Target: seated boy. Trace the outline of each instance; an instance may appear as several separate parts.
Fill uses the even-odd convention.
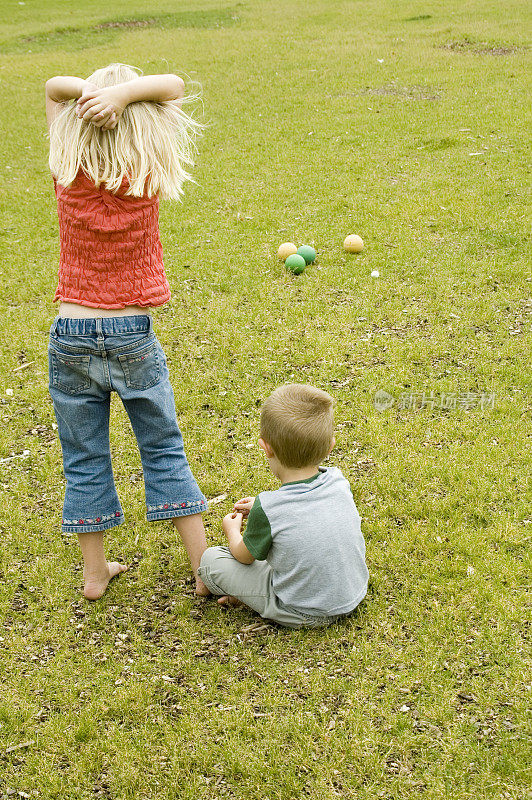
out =
[[[244,603],[265,618],[291,628],[325,625],[354,610],[367,593],[368,572],[365,562],[365,545],[360,526],[360,519],[348,482],[338,468],[318,466],[334,447],[333,424],[333,398],[322,390],[302,384],[289,384],[276,389],[265,402],[262,409],[259,445],[264,451],[272,471],[282,484],[278,490],[261,492],[256,498],[246,497],[236,502],[232,512],[224,517],[222,525],[230,547],[210,547],[202,555],[198,574],[213,594],[222,595],[219,603]],[[248,519],[245,533],[241,533],[244,516]]]

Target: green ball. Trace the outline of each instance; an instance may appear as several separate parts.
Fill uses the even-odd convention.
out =
[[[297,254],[304,258],[306,265],[313,263],[316,259],[317,255],[315,249],[306,245],[298,247]]]
[[[285,260],[285,265],[289,270],[295,274],[299,274],[303,272],[306,266],[306,262],[304,257],[300,255],[296,254],[292,254]]]

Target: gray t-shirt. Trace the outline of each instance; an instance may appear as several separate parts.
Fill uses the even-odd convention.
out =
[[[360,519],[349,484],[338,468],[320,468],[318,474],[307,480],[284,484],[279,490],[261,492],[256,498],[249,515],[243,539],[250,553],[258,560],[267,560],[272,568],[272,587],[279,600],[286,606],[312,616],[343,614],[353,610],[367,594],[368,572],[365,561],[365,545],[360,525]]]

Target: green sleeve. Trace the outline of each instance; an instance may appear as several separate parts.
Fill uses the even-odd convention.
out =
[[[262,508],[259,497],[257,496],[248,517],[245,531],[243,535],[243,539],[244,543],[253,557],[258,560],[265,560],[267,554],[272,544],[272,540],[271,527],[268,519]]]

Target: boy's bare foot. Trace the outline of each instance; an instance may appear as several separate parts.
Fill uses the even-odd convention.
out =
[[[209,589],[199,577],[196,577],[196,583],[195,592],[196,596],[203,597],[209,596],[211,593]]]
[[[107,573],[95,575],[90,575],[84,574],[84,585],[83,594],[86,599],[93,600],[97,600],[103,596],[111,579],[127,570],[127,567],[117,562],[107,562]]]
[[[226,606],[229,605],[236,607],[240,607],[244,605],[244,603],[234,596],[226,595],[228,596],[223,596],[218,599],[218,604]]]

